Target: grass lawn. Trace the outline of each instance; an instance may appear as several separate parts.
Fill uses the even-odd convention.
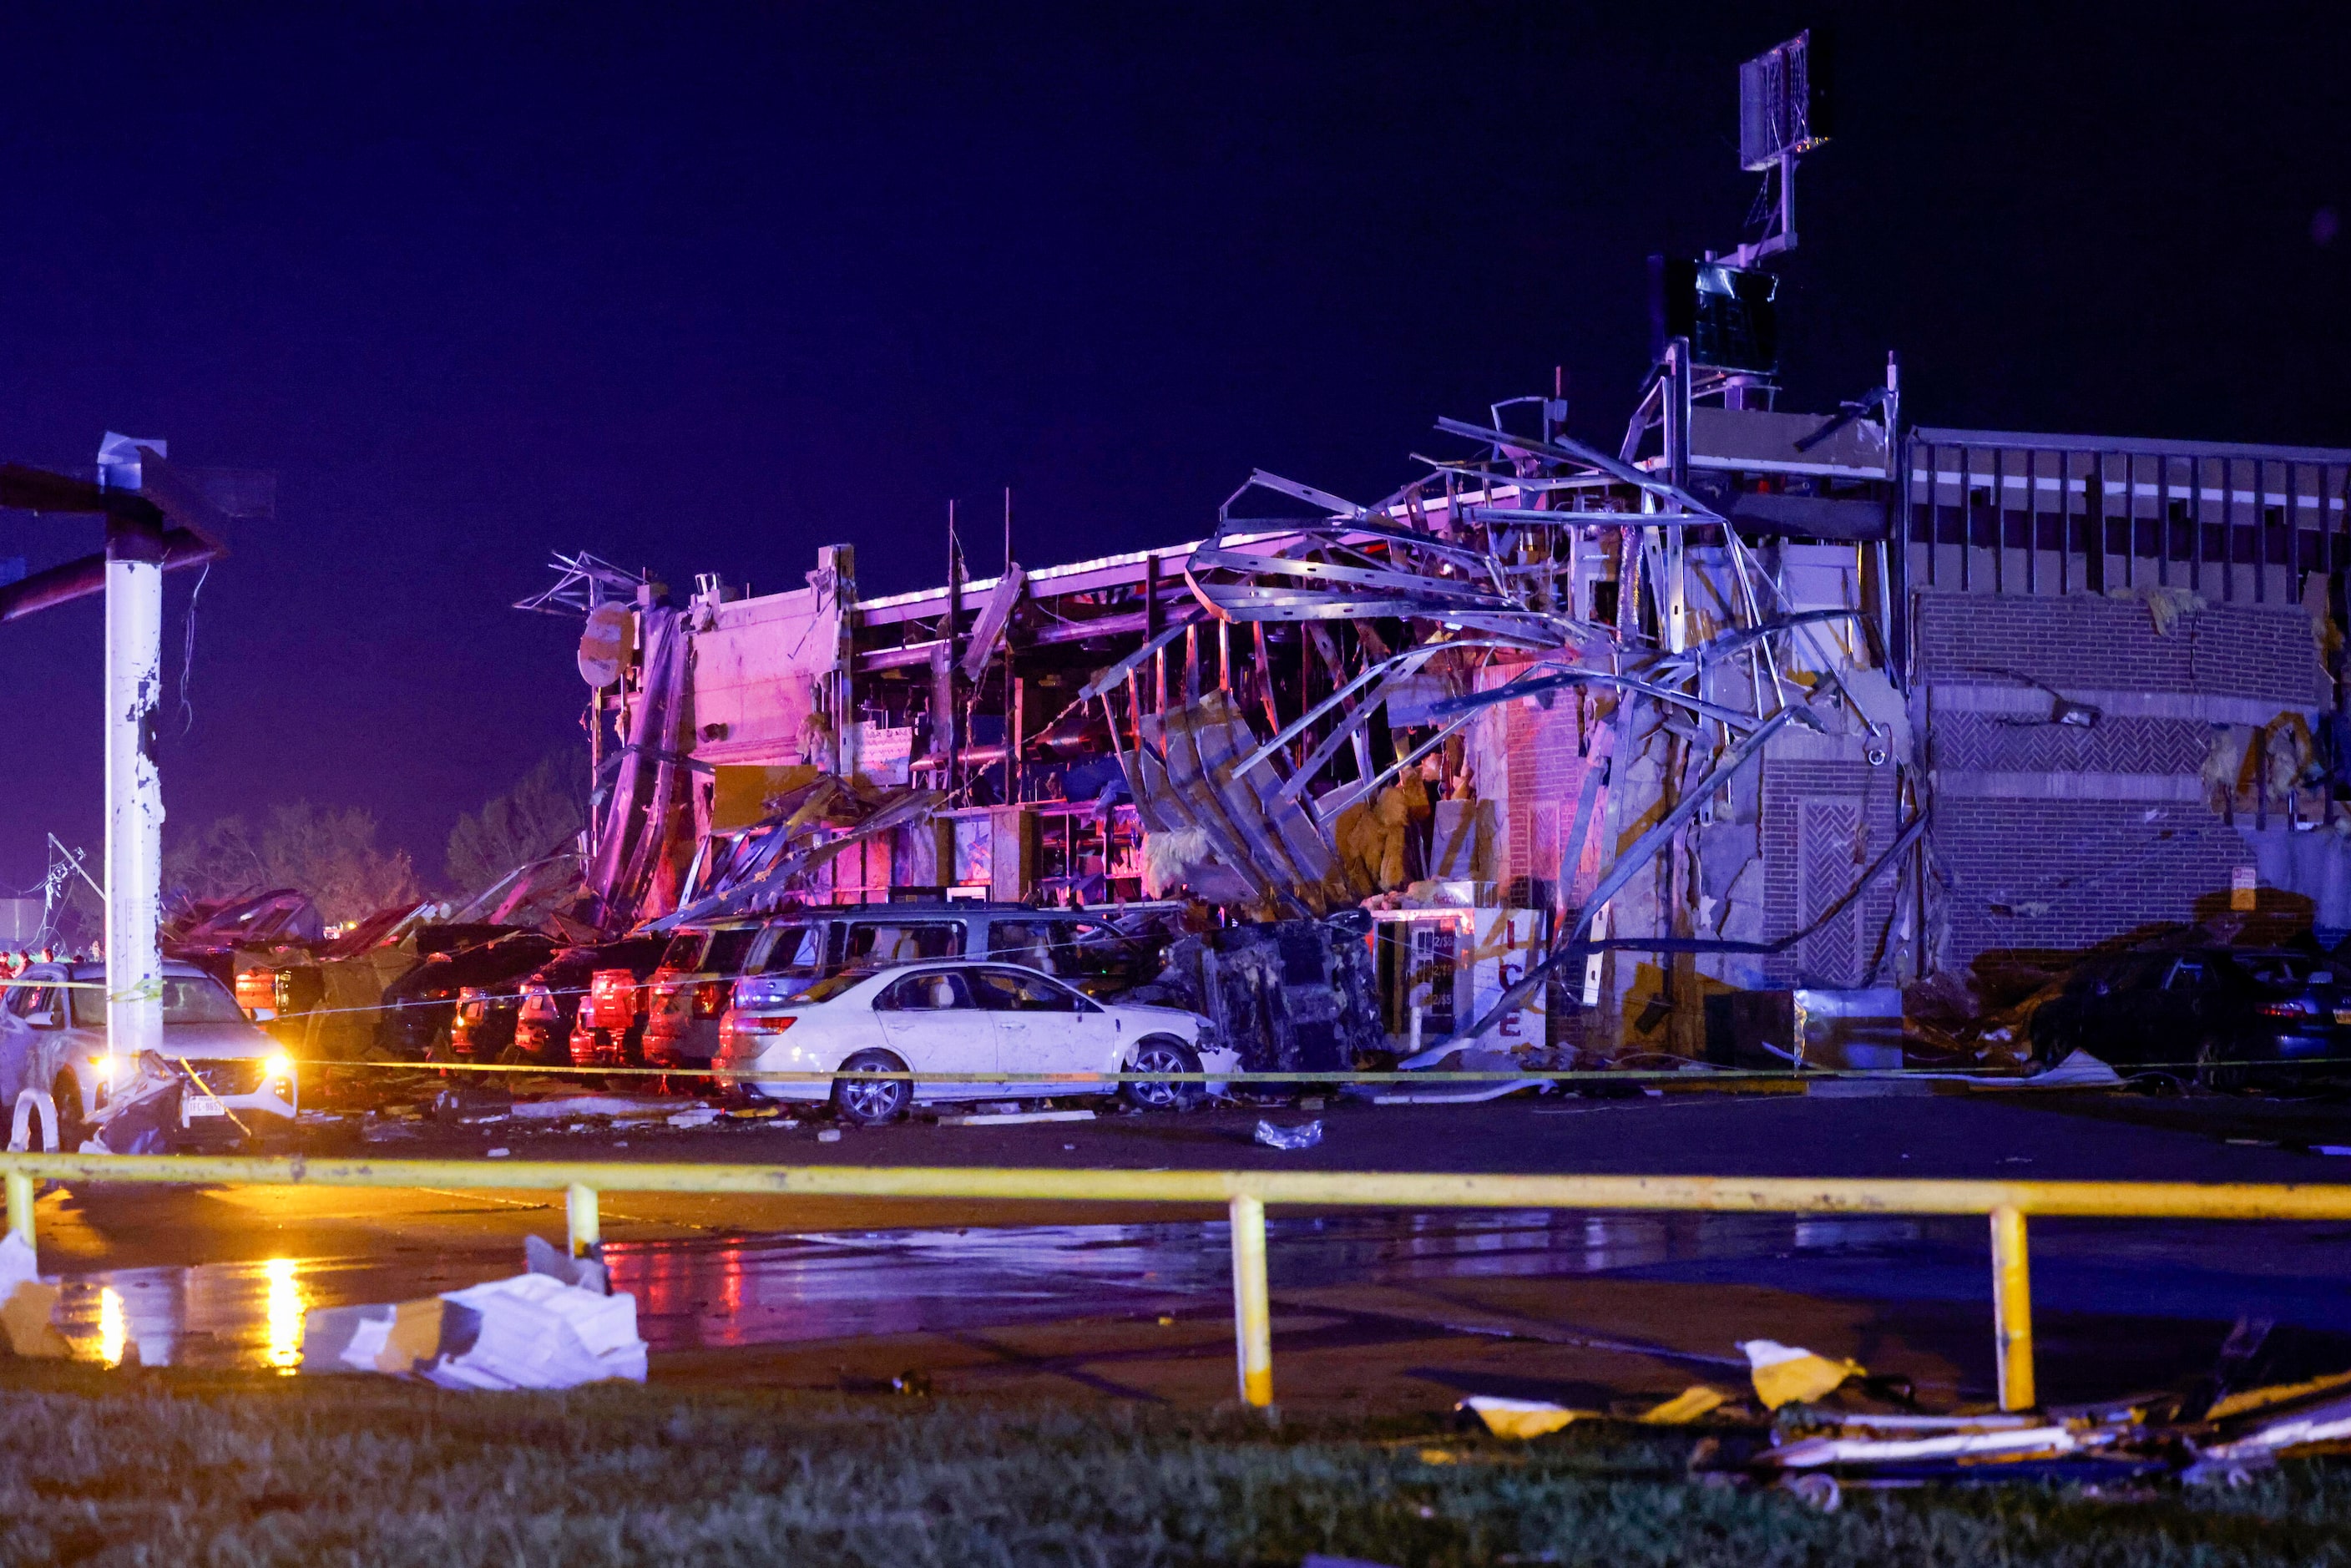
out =
[[[1437,1431],[1428,1421],[1284,1427],[1129,1405],[1083,1408],[611,1385],[562,1396],[459,1395],[375,1379],[277,1379],[17,1363],[0,1366],[0,1563],[417,1564],[929,1564],[1296,1563],[1313,1552],[1392,1563],[1787,1564],[2351,1564],[2351,1465],[2294,1464],[2241,1491],[2163,1490],[2132,1501],[2029,1487],[1848,1494],[1842,1511],[1823,1515],[1784,1495],[1702,1488],[1682,1479],[1689,1437],[1584,1427],[1528,1446]]]

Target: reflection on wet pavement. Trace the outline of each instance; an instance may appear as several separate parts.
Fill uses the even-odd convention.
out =
[[[1040,1322],[1080,1316],[1229,1309],[1227,1233],[1222,1223],[1176,1223],[752,1236],[705,1240],[607,1244],[615,1286],[637,1293],[642,1335],[656,1352]],[[1732,1282],[1855,1298],[1989,1301],[1984,1226],[1977,1219],[1703,1215],[1596,1215],[1535,1211],[1377,1214],[1271,1220],[1269,1249],[1274,1291],[1484,1278],[1607,1275],[1698,1284]],[[520,1264],[502,1253],[299,1260],[67,1275],[58,1322],[78,1354],[102,1362],[289,1370],[299,1363],[303,1314],[312,1307],[415,1298],[497,1277]],[[2331,1329],[2351,1329],[2351,1263],[2339,1233],[2305,1226],[2043,1222],[2034,1227],[2034,1298],[2040,1312],[2134,1312],[2224,1322],[2246,1309]]]

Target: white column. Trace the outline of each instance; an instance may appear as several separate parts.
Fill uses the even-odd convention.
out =
[[[162,1043],[160,950],[161,836],[164,815],[155,748],[160,683],[162,574],[160,531],[110,519],[105,572],[105,953],[109,1043],[120,1083],[141,1051],[160,1049]],[[110,489],[137,489],[140,480],[137,447],[111,434],[100,455],[100,471]]]

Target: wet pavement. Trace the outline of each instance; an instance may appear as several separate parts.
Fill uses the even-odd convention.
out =
[[[1100,1318],[1215,1317],[1230,1312],[1226,1229],[1222,1223],[1188,1221],[730,1236],[608,1244],[616,1287],[638,1295],[641,1333],[660,1354],[971,1331]],[[1519,1301],[1573,1319],[1579,1280],[1640,1283],[1666,1300],[1721,1295],[1726,1287],[1869,1302],[1962,1323],[1989,1317],[1989,1248],[1980,1220],[1749,1216],[1445,1212],[1273,1218],[1268,1244],[1276,1301],[1374,1301],[1383,1291],[1443,1301],[1447,1287],[1514,1281]],[[2096,1325],[2137,1322],[2139,1343],[2216,1341],[2232,1319],[2251,1313],[2351,1340],[2351,1229],[2340,1226],[2040,1221],[2033,1228],[2033,1291],[2045,1348],[2066,1347],[2078,1383],[2106,1363],[2121,1383],[2144,1383],[2150,1370]],[[80,1356],[207,1368],[290,1368],[299,1362],[302,1316],[309,1308],[426,1295],[516,1270],[515,1251],[475,1249],[422,1257],[297,1258],[68,1273],[59,1322]],[[1680,1336],[1614,1333],[1577,1342],[1716,1370],[1740,1365],[1726,1333],[1709,1350]],[[1466,1312],[1437,1312],[1441,1325],[1491,1333]]]
[[[1320,1387],[1518,1389],[1674,1388],[1736,1366],[1736,1340],[1761,1335],[1910,1367],[1923,1379],[1980,1395],[1991,1379],[1988,1233],[1980,1219],[1469,1212],[1275,1214],[1269,1228],[1278,1362]],[[908,1124],[816,1143],[816,1127],[417,1126],[379,1157],[562,1159],[1145,1168],[1386,1169],[2322,1182],[2351,1180],[2351,1114],[2339,1102],[1972,1092],[1880,1100],[1705,1094],[1265,1113],[1286,1125],[1319,1114],[1327,1131],[1319,1147],[1289,1155],[1251,1145],[1249,1110],[975,1129]],[[962,1370],[982,1386],[1213,1400],[1231,1375],[1227,1233],[1217,1207],[613,1192],[601,1204],[608,1257],[618,1286],[636,1293],[655,1374],[861,1387],[843,1367],[880,1367],[884,1388],[899,1360]],[[67,1281],[61,1323],[80,1356],[196,1368],[284,1369],[298,1364],[303,1313],[315,1307],[415,1298],[517,1271],[523,1235],[563,1233],[560,1194],[474,1189],[437,1188],[99,1186],[47,1194],[37,1206],[43,1270]],[[2035,1319],[2044,1390],[2087,1398],[2160,1385],[2203,1365],[2240,1316],[2269,1317],[2351,1346],[2351,1226],[2036,1220],[2032,1228]]]

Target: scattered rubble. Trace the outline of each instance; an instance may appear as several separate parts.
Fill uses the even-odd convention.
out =
[[[457,1390],[559,1389],[607,1380],[644,1381],[647,1346],[636,1333],[636,1301],[630,1292],[612,1292],[602,1264],[594,1260],[573,1260],[534,1236],[526,1249],[528,1272],[419,1301],[313,1310],[306,1314],[299,1371],[306,1374],[375,1373],[418,1379]]]

